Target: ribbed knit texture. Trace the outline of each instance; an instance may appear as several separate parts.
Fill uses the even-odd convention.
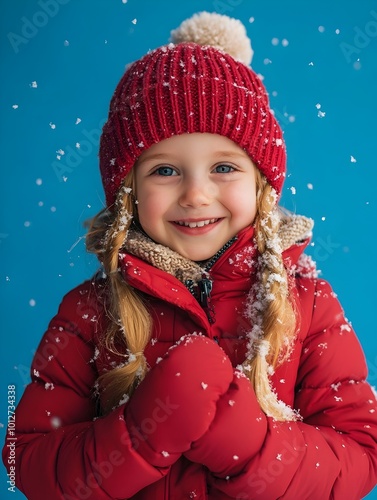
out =
[[[215,48],[190,43],[159,47],[131,65],[121,79],[111,100],[108,120],[103,129],[100,146],[100,168],[108,206],[112,205],[123,180],[142,152],[161,140],[185,133],[214,133],[227,137],[244,149],[279,195],[284,181],[286,162],[285,147],[280,127],[270,110],[266,91],[260,79],[249,67],[235,60],[229,55]]]

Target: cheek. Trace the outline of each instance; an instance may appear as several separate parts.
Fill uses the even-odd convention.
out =
[[[245,186],[239,186],[234,189],[232,189],[227,192],[228,206],[233,214],[234,217],[241,220],[248,221],[249,224],[254,220],[256,213],[256,191],[254,186],[243,185]]]
[[[164,210],[164,200],[157,193],[150,190],[146,190],[137,197],[138,205],[137,203],[137,208],[139,220],[142,225],[151,225],[155,224],[158,219],[160,219],[162,214]]]

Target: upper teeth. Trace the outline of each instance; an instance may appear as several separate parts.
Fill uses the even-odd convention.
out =
[[[193,222],[177,221],[178,224],[184,226],[192,228],[198,227],[202,227],[211,223],[213,223],[217,221],[219,219],[208,219],[206,220]]]

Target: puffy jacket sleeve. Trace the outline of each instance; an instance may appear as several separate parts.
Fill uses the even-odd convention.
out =
[[[29,500],[92,498],[99,500],[131,497],[136,492],[165,475],[169,469],[153,467],[141,457],[133,447],[124,418],[124,405],[118,408],[106,417],[96,419],[96,407],[92,392],[98,375],[94,363],[95,348],[93,342],[93,336],[101,315],[94,284],[85,283],[65,296],[56,315],[52,320],[35,354],[32,366],[32,381],[26,388],[16,410],[16,484]],[[3,456],[4,463],[9,469],[8,456],[10,447],[4,445]]]
[[[214,488],[223,492],[225,498],[250,499],[261,499],[265,500],[303,498],[310,500],[327,499],[344,500],[361,500],[377,483],[377,405],[375,395],[366,381],[367,370],[363,352],[351,326],[345,318],[342,308],[328,283],[319,279],[315,284],[314,292],[315,296],[309,330],[303,344],[296,387],[295,408],[300,411],[303,421],[289,422],[277,422],[265,416],[267,424],[262,446],[238,476],[225,479],[212,477],[211,481]],[[310,286],[303,287],[309,294],[313,289],[313,281]]]

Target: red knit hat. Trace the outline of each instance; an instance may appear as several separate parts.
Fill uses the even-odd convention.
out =
[[[229,138],[243,148],[279,195],[284,181],[286,164],[285,147],[281,129],[269,107],[268,95],[259,77],[246,65],[222,50],[212,46],[199,44],[197,38],[208,39],[209,30],[217,43],[220,38],[236,38],[234,24],[245,33],[245,28],[239,21],[217,14],[202,13],[184,22],[175,33],[175,41],[182,42],[161,47],[149,53],[129,67],[121,79],[111,100],[108,120],[103,128],[100,145],[100,168],[108,207],[112,205],[124,178],[131,169],[142,152],[155,143],[179,134],[197,132],[219,134]],[[248,44],[248,58],[250,63],[252,52],[249,39],[243,34]],[[216,27],[219,33],[212,33]],[[187,37],[194,42],[186,42]],[[245,45],[241,49],[245,53]]]

